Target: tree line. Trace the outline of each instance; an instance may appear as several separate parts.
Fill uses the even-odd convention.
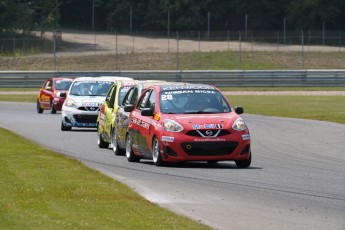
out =
[[[0,0],[0,32],[15,30],[19,29],[24,31],[37,30],[42,31],[63,28],[86,30],[130,32],[131,31],[164,31],[168,29],[172,31],[193,30],[205,30],[209,28],[213,31],[230,30],[242,30],[246,28],[250,30],[282,30],[284,25],[289,30],[320,30],[324,28],[328,30],[345,30],[345,0],[339,0]]]

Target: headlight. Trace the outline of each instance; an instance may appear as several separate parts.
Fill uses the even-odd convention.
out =
[[[56,97],[60,97],[60,93],[62,92],[57,92],[55,93]]]
[[[77,105],[75,103],[72,99],[67,99],[65,102],[65,106],[69,107],[73,107]]]
[[[164,122],[163,127],[165,131],[174,132],[180,132],[184,129],[183,128],[180,124],[173,120],[167,119],[165,119]]]
[[[242,131],[247,129],[247,125],[246,127],[244,120],[241,118],[237,118],[233,124],[232,127],[233,129],[238,131]]]

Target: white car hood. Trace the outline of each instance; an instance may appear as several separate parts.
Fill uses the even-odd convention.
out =
[[[101,105],[105,100],[105,96],[77,96],[71,95],[70,94],[69,99],[72,99],[77,106],[92,106],[97,107],[101,106]]]

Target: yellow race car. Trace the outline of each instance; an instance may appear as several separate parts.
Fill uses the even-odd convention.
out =
[[[122,102],[127,92],[130,88],[137,83],[133,80],[127,81],[119,81],[113,84],[110,88],[106,96],[105,100],[101,105],[97,120],[97,132],[98,144],[99,148],[107,148],[111,142],[111,134],[113,126],[115,122],[115,115],[119,106]]]

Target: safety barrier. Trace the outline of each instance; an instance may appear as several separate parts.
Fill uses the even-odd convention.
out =
[[[81,76],[120,76],[131,77],[137,80],[142,80],[151,79],[171,81],[212,84],[219,87],[222,86],[273,86],[345,86],[345,70],[257,70],[241,70],[219,71],[209,70],[211,71],[90,71],[63,71],[59,72],[49,71],[0,71],[0,88],[31,88],[40,87],[47,78],[52,76],[59,77],[69,77],[73,78]]]

